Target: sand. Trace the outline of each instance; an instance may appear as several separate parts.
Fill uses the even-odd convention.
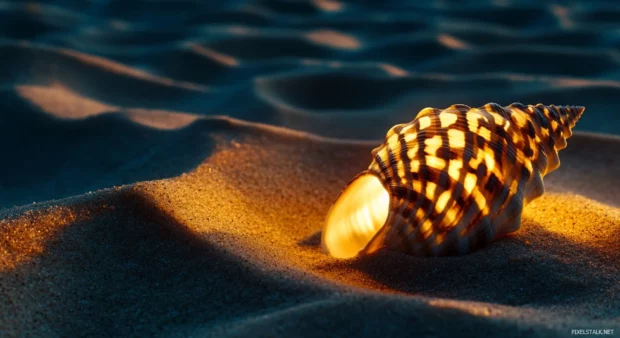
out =
[[[193,2],[127,5],[101,1],[93,7],[61,1],[61,5],[0,3],[0,17],[12,18],[0,46],[0,144],[4,145],[0,182],[0,335],[15,336],[434,336],[564,337],[574,329],[614,329],[620,333],[620,136],[619,108],[618,37],[610,32],[620,14],[604,4],[571,7],[513,4],[478,7],[451,6],[415,8],[394,2],[376,6],[330,1],[295,3],[268,1],[211,7]],[[342,187],[370,163],[370,153],[391,125],[412,119],[420,108],[463,103],[475,106],[489,101],[584,105],[587,109],[566,149],[560,151],[561,168],[545,177],[546,193],[525,208],[521,229],[479,251],[459,257],[424,258],[387,251],[347,261],[334,260],[321,252],[319,240],[325,214]],[[170,8],[182,8],[191,15],[171,15]]]

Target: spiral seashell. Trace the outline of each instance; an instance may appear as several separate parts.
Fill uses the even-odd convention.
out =
[[[492,102],[477,109],[464,105],[454,105],[446,109],[424,108],[411,122],[394,126],[388,131],[384,143],[372,151],[373,160],[367,170],[357,175],[342,191],[328,213],[322,235],[322,248],[335,258],[348,258],[386,248],[416,255],[430,256],[464,254],[475,250],[501,236],[517,230],[520,226],[523,206],[544,193],[543,176],[559,167],[558,151],[566,147],[566,139],[572,135],[571,130],[586,108],[578,106],[553,106],[512,104],[506,108]]]

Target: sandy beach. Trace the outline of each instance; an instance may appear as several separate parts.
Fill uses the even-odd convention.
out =
[[[0,336],[326,337],[370,336],[567,337],[576,329],[609,329],[620,335],[620,106],[619,8],[611,2],[576,2],[573,6],[543,5],[537,2],[481,1],[468,5],[446,2],[413,5],[398,1],[376,3],[327,1],[236,1],[223,4],[185,0],[180,2],[142,0],[40,3],[0,2],[0,62],[0,144],[4,145],[0,181]],[[581,105],[587,109],[560,156],[561,167],[544,178],[546,193],[525,207],[520,230],[473,253],[456,257],[415,257],[386,250],[351,260],[335,260],[321,251],[320,238],[326,213],[344,185],[371,162],[371,153],[392,125],[409,121],[424,107],[444,108],[456,103],[478,106],[488,102]]]

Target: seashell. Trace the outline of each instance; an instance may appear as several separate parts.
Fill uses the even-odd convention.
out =
[[[571,130],[586,108],[579,106],[553,106],[512,104],[506,107],[490,103],[478,108],[471,108],[465,105],[454,105],[446,109],[424,108],[411,122],[394,126],[388,131],[384,143],[372,151],[373,159],[367,170],[359,174],[344,188],[328,213],[321,240],[323,249],[335,258],[348,258],[386,248],[416,255],[432,256],[465,254],[483,246],[501,236],[517,230],[520,226],[523,206],[544,193],[543,176],[559,167],[558,151],[566,147],[566,139],[572,135]]]

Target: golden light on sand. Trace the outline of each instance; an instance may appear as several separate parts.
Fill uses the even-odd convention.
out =
[[[187,113],[162,110],[148,110],[141,108],[127,108],[111,105],[88,97],[60,83],[54,82],[46,86],[27,85],[17,86],[16,90],[19,95],[43,111],[58,118],[67,119],[83,119],[103,114],[122,114],[132,121],[141,125],[155,129],[168,130],[175,130],[183,128],[200,119],[200,116]]]
[[[454,37],[447,34],[440,34],[437,39],[440,43],[445,46],[454,49],[461,50],[470,48],[468,44]]]
[[[361,48],[361,42],[357,39],[351,35],[346,34],[339,32],[331,30],[322,29],[307,33],[305,36],[308,40],[316,44],[317,44],[333,48],[349,50],[355,50]]]
[[[377,232],[381,229],[388,217],[390,197],[388,192],[376,176],[370,173],[366,173],[361,175],[350,184],[341,194],[328,213],[325,227],[322,234],[323,249],[334,257],[343,259],[355,257],[360,250],[364,249]]]
[[[80,119],[98,115],[107,112],[113,111],[118,109],[118,107],[87,97],[60,83],[53,82],[47,86],[33,85],[25,85],[17,86],[16,90],[20,96],[47,113],[55,116],[61,118]]]
[[[239,60],[231,56],[221,53],[210,48],[207,48],[195,43],[190,43],[188,46],[191,50],[198,54],[206,57],[222,65],[229,67],[235,67],[239,65]]]
[[[199,119],[200,119],[200,116],[191,114],[188,113],[152,110],[148,111],[143,109],[139,109],[128,109],[126,115],[130,120],[141,125],[156,129],[165,130],[177,130],[188,126]]]
[[[389,75],[393,77],[404,77],[409,75],[409,73],[405,70],[390,64],[381,63],[379,66],[381,69]]]
[[[570,12],[568,8],[560,5],[551,5],[551,10],[554,15],[559,22],[562,28],[568,29],[573,28],[575,24],[572,20],[570,16]]]
[[[44,253],[51,238],[53,238],[64,228],[77,222],[89,220],[94,213],[77,208],[63,207],[51,207],[37,211],[28,211],[14,218],[9,218],[0,220],[0,273],[11,270],[22,264],[29,262],[35,257]],[[105,209],[109,207],[105,205],[100,208]],[[48,226],[38,226],[44,224]]]
[[[337,12],[342,10],[344,5],[340,2],[331,0],[312,0],[313,4],[318,8],[326,12]]]

